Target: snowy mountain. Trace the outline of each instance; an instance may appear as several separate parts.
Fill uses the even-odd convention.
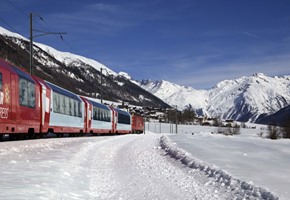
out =
[[[181,86],[164,80],[160,81],[158,81],[144,80],[139,82],[139,83],[141,87],[155,95],[167,103],[172,106],[177,106],[178,110],[183,110],[186,106],[190,104],[195,110],[200,110],[199,114],[203,114],[204,110],[205,112],[206,110],[202,108],[206,108],[208,104],[208,98],[209,98],[207,90],[197,90],[190,87]]]
[[[106,66],[94,60],[78,55],[67,52],[61,52],[49,46],[34,42],[33,53],[34,63],[33,74],[39,77],[54,83],[78,94],[93,97],[102,98],[108,100],[120,102],[127,102],[136,105],[146,105],[156,107],[170,107],[167,104],[155,96],[133,83],[128,79],[129,75],[123,76],[127,73],[116,73]],[[0,57],[12,63],[29,71],[29,43],[28,39],[18,34],[9,31],[1,27],[0,28]],[[139,98],[141,94],[143,98]]]
[[[231,119],[243,121],[249,121],[254,122],[260,115],[265,114],[269,115],[274,113],[286,106],[290,104],[290,76],[270,77],[260,72],[249,77],[243,77],[233,80],[226,80],[219,83],[211,89],[207,90],[198,90],[188,87],[181,86],[163,80],[154,82],[149,80],[139,82],[140,86],[171,105],[176,105],[181,111],[186,106],[190,104],[197,112],[199,114],[205,114],[212,117],[221,117],[224,119]]]

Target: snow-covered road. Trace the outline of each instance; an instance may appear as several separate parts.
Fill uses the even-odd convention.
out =
[[[159,145],[161,135],[155,134],[147,134],[145,135],[132,135],[105,137],[61,138],[22,141],[4,142],[0,142],[0,158],[1,162],[0,171],[0,199],[10,200],[23,199],[52,199],[56,200],[81,199],[160,199],[224,199],[235,199],[235,194],[224,187],[212,184],[207,184],[210,178],[201,172],[190,168],[165,155],[165,151]]]

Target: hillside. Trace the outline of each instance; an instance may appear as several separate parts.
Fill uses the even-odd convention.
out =
[[[113,71],[101,63],[94,60],[70,53],[66,52],[61,52],[51,47],[38,43],[34,43],[34,55],[33,53],[34,63],[33,74],[39,77],[54,83],[78,94],[93,97],[101,98],[102,94],[103,99],[120,102],[125,102],[136,105],[144,106],[161,107],[166,108],[170,106],[150,93],[130,81],[123,76]],[[29,71],[29,40],[19,35],[11,32],[1,27],[0,28],[0,56],[8,61]]]
[[[289,106],[285,107],[278,111],[273,114],[267,115],[268,114],[262,115],[258,118],[256,122],[259,123],[263,124],[267,124],[283,126],[286,127],[284,126],[290,127],[289,121],[290,123],[290,104]]]

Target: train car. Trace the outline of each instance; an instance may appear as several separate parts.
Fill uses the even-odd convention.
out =
[[[50,92],[50,97],[45,101],[50,102],[46,109],[50,109],[49,111],[48,120],[45,120],[46,126],[48,132],[54,133],[61,137],[64,134],[68,134],[72,136],[76,136],[83,135],[85,131],[85,104],[83,100],[77,95],[71,92],[53,84],[47,81],[44,81],[49,88]]]
[[[86,116],[86,120],[85,118],[86,124],[86,132],[95,135],[109,134],[113,134],[115,133],[114,129],[113,120],[113,112],[110,108],[109,106],[99,103],[95,100],[91,98],[81,97],[85,103],[86,111],[85,110]]]
[[[132,119],[130,113],[120,109],[111,107],[111,109],[113,112],[113,123],[116,135],[117,134],[125,134],[132,133]]]
[[[32,76],[23,70],[15,66],[14,66],[2,59],[0,59],[0,139],[2,139],[3,135],[9,134],[10,139],[18,138],[19,139],[27,137],[35,137],[36,133],[40,133],[40,124],[41,112],[40,103],[40,99],[39,86]]]
[[[144,120],[142,116],[136,115],[134,112],[132,115],[132,133],[138,133],[136,134],[143,133],[144,129]]]

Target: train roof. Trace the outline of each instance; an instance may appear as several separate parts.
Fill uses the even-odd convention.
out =
[[[117,108],[113,108],[119,113],[125,115],[131,116],[129,112],[122,110],[121,110]]]
[[[8,62],[3,59],[0,59],[0,64],[2,69],[3,68],[7,70],[12,71],[12,65],[8,63]]]
[[[74,93],[71,92],[62,88],[51,83],[47,81],[44,82],[47,83],[50,88],[54,91],[65,96],[67,96],[78,101],[81,101],[80,97]]]
[[[110,108],[109,107],[105,105],[91,100],[86,98],[93,106],[101,108],[108,110],[110,110]]]
[[[21,77],[34,83],[35,83],[35,82],[31,75],[26,72],[22,70],[17,67],[12,66],[15,72]]]
[[[15,72],[17,75],[23,78],[32,82],[33,83],[35,83],[35,81],[30,74],[25,71],[25,70],[13,65],[6,61],[2,59],[0,59],[0,61],[1,67],[5,68],[7,70]]]

